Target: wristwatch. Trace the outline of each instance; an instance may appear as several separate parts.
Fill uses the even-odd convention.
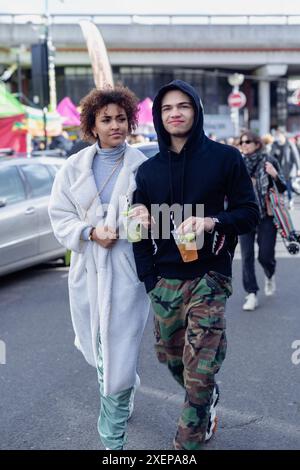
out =
[[[214,231],[216,227],[217,226],[215,225],[220,223],[219,219],[214,217],[210,217],[214,223],[214,225],[213,229],[207,232],[207,233],[212,234]]]
[[[220,222],[218,218],[212,217],[213,222],[216,224],[218,223],[219,225]]]
[[[93,241],[92,235],[94,230],[95,230],[95,226],[94,228],[93,226],[89,234],[88,239],[89,241]]]

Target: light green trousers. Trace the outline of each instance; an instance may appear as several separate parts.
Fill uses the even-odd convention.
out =
[[[100,387],[100,396],[101,400],[100,411],[98,422],[98,430],[101,441],[105,447],[114,450],[122,450],[126,442],[127,438],[126,430],[130,412],[130,402],[132,398],[134,387],[125,390],[113,395],[103,397],[103,369],[102,352],[100,340],[99,340],[97,372],[98,376],[98,380]]]

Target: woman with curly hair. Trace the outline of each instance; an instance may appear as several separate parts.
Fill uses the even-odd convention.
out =
[[[142,284],[138,279],[131,245],[122,231],[126,215],[123,209],[130,205],[135,187],[135,175],[139,166],[146,158],[141,152],[126,143],[126,136],[137,126],[137,97],[126,87],[117,87],[91,91],[81,102],[81,128],[84,140],[91,141],[92,145],[71,156],[56,176],[49,205],[49,213],[55,235],[60,243],[72,252],[69,280],[69,293],[72,321],[75,333],[75,344],[88,362],[97,369],[101,401],[98,429],[102,443],[108,449],[117,450],[122,449],[125,443],[127,422],[132,412],[134,392],[139,383],[139,378],[136,372],[138,353],[149,310],[149,301]]]

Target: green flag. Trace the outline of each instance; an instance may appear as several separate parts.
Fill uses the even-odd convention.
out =
[[[6,88],[4,84],[0,83],[0,118],[23,114],[25,113],[25,109],[23,105],[10,93],[6,90]]]

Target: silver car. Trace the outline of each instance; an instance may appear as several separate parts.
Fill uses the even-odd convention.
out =
[[[56,172],[65,163],[63,159],[51,157],[23,158],[13,158],[0,158],[0,275],[7,274],[14,271],[49,260],[65,257],[66,251],[55,239],[48,214],[48,205],[50,193]]]
[[[155,141],[153,141],[151,142],[138,143],[131,145],[136,148],[137,148],[148,158],[150,158],[154,156],[158,153],[159,153],[159,147],[157,142]]]

